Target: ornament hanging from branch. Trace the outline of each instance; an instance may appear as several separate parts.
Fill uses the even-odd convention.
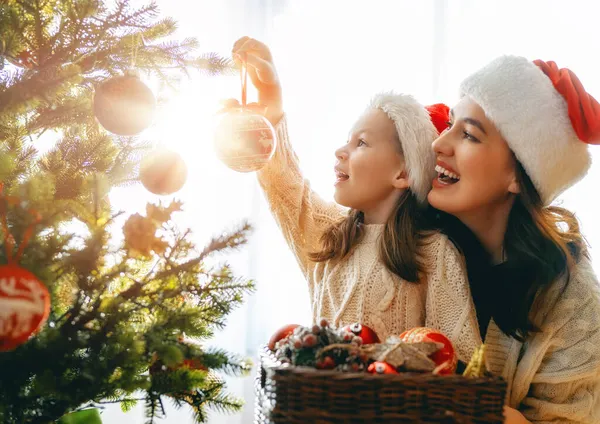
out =
[[[141,81],[139,74],[135,68],[138,45],[145,46],[145,41],[142,35],[138,33],[131,36],[132,49],[130,69],[126,71],[124,75],[112,77],[100,84],[95,90],[93,104],[93,111],[99,123],[108,131],[114,134],[124,136],[132,136],[138,134],[150,126],[156,113],[156,99],[150,88]]]
[[[95,91],[93,105],[93,111],[99,123],[108,131],[114,134],[124,136],[132,136],[138,134],[151,125],[156,111],[156,100],[154,94],[140,79],[135,71],[128,71],[125,75],[113,77],[100,84]]]
[[[49,315],[50,309],[50,295],[45,285],[37,279],[35,275],[17,264],[33,232],[33,228],[41,219],[38,213],[34,210],[27,211],[33,216],[33,221],[26,230],[22,241],[17,251],[13,256],[15,241],[10,232],[7,219],[7,205],[16,206],[22,205],[20,200],[13,196],[6,196],[2,194],[3,186],[0,182],[0,220],[8,264],[0,266],[0,351],[12,350],[25,342],[42,328]]]
[[[163,148],[159,148],[150,152],[142,161],[140,165],[140,172],[139,177],[142,183],[147,190],[154,194],[161,195],[167,195],[172,194],[180,190],[186,182],[187,176],[187,166],[181,155],[176,152]]]

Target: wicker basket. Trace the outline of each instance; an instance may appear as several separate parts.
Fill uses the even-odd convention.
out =
[[[503,423],[503,408],[507,384],[500,378],[468,378],[460,376],[437,376],[428,374],[373,375],[365,373],[345,373],[284,365],[277,361],[268,347],[264,346],[260,352],[260,367],[255,383],[256,402],[255,407],[255,424],[389,423],[408,422],[431,423]]]

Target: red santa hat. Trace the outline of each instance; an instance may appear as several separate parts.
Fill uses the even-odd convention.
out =
[[[383,110],[394,123],[400,140],[411,190],[421,205],[427,205],[427,195],[431,189],[432,183],[436,175],[435,166],[435,155],[432,149],[432,143],[447,126],[449,109],[446,105],[440,104],[425,107],[409,95],[388,92],[378,94],[372,98],[369,108],[375,108]]]
[[[581,179],[587,172],[591,164],[591,158],[587,144],[600,144],[600,104],[586,92],[576,75],[568,69],[559,69],[555,63],[538,60],[532,62],[523,57],[503,56],[496,59],[464,80],[460,88],[460,96],[469,96],[485,111],[486,115],[495,125],[531,179],[545,205],[550,204],[558,195]]]
[[[430,113],[430,118],[436,129],[439,135],[448,128],[449,120],[449,108],[446,104],[440,103],[430,105],[424,108]]]

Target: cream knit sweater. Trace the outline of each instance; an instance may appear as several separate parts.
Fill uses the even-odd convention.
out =
[[[532,335],[523,343],[505,335],[492,320],[487,331],[485,341],[487,347],[486,360],[488,368],[495,374],[503,377],[508,383],[507,404],[521,411],[532,423],[600,423],[600,290],[596,276],[588,259],[582,259],[571,273],[569,284],[564,281],[557,281],[546,295],[536,300],[534,319],[541,331]],[[465,279],[451,278],[443,284],[429,286],[426,325],[437,328],[449,336],[457,348],[461,360],[468,360],[476,347],[482,343],[475,310],[469,287]],[[452,256],[445,258],[440,256],[438,266],[446,266],[454,260]]]
[[[338,326],[360,321],[373,328],[382,339],[413,327],[424,325],[439,329],[451,338],[462,361],[468,362],[477,346],[482,343],[473,302],[462,260],[452,243],[443,235],[434,235],[423,253],[428,265],[428,278],[419,284],[411,284],[390,273],[378,259],[377,240],[382,231],[383,225],[367,225],[364,239],[343,262],[335,264],[310,262],[308,253],[318,248],[320,235],[333,222],[343,216],[345,210],[320,198],[302,177],[297,159],[289,142],[285,117],[276,126],[278,146],[273,160],[258,173],[259,180],[275,217],[307,280],[312,307],[313,321],[323,316]],[[522,411],[530,421],[538,423],[600,423],[600,290],[589,260],[582,260],[571,275],[570,283],[561,295],[566,282],[561,282],[541,301],[536,320],[543,331],[531,336],[524,344],[504,335],[492,320],[486,334],[487,364],[492,372],[505,378],[508,383],[507,404]]]
[[[398,335],[405,330],[425,324],[425,309],[428,284],[441,282],[448,278],[440,272],[446,272],[446,268],[434,268],[429,271],[427,280],[418,284],[406,282],[388,270],[378,258],[378,239],[382,233],[384,225],[365,225],[364,237],[347,258],[337,263],[328,262],[314,263],[309,258],[309,253],[319,250],[321,234],[333,223],[339,220],[348,212],[338,204],[326,202],[310,189],[309,183],[302,177],[297,158],[289,142],[285,116],[276,126],[278,145],[274,157],[258,174],[260,184],[264,191],[271,209],[307,280],[314,322],[324,317],[337,326],[360,322],[374,329],[380,338],[384,339],[391,335]],[[444,236],[437,234],[432,236],[422,252],[425,264],[433,264],[438,253],[446,245]],[[462,278],[459,262],[455,261],[454,277]],[[455,253],[451,245],[447,245],[448,257]]]

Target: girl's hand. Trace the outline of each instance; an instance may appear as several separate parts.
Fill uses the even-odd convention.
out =
[[[505,418],[504,423],[507,424],[530,424],[530,422],[517,410],[507,406],[504,406],[504,414]]]
[[[274,125],[280,120],[283,114],[281,87],[269,48],[264,44],[256,40],[249,37],[243,37],[235,42],[232,50],[232,54],[235,62],[240,66],[245,59],[247,66],[247,71],[253,84],[256,88],[258,92],[259,105],[265,109],[264,116]]]

